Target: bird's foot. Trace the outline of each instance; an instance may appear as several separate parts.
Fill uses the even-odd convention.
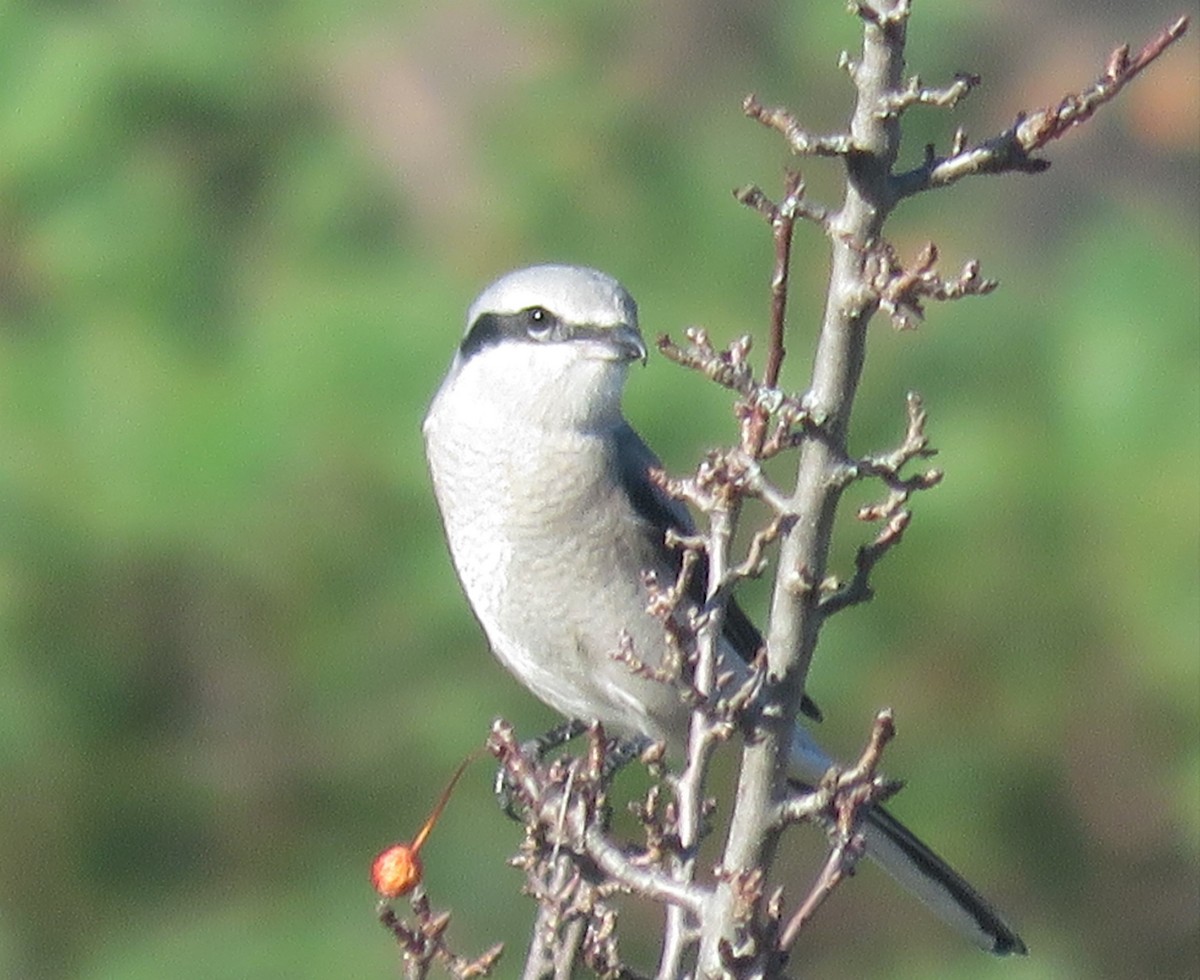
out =
[[[521,753],[540,762],[546,754],[562,745],[586,731],[587,727],[584,722],[574,719],[570,719],[542,734],[521,744],[520,749]],[[519,822],[524,821],[518,805],[516,791],[506,770],[502,767],[497,770],[493,790],[502,811],[512,819]]]

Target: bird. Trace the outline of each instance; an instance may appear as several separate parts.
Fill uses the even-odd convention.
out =
[[[669,654],[663,623],[648,611],[648,571],[663,582],[674,582],[682,560],[678,549],[667,546],[667,530],[694,535],[695,523],[684,505],[666,493],[652,476],[662,464],[622,414],[622,399],[631,365],[648,360],[634,299],[616,279],[596,269],[566,264],[542,264],[511,271],[488,285],[468,308],[466,329],[423,421],[426,457],[450,555],[462,588],[495,656],[531,693],[569,720],[601,723],[607,732],[681,747],[686,741],[689,708],[675,689],[614,653],[631,647],[638,662],[654,668]],[[867,807],[861,826],[868,856],[947,924],[986,951],[1001,955],[1028,951],[1022,939],[968,882],[881,805]],[[729,602],[719,654],[721,671],[742,678],[764,641],[736,601]],[[797,724],[789,756],[789,779],[813,785],[835,764],[802,724]],[[688,599],[698,608],[705,597],[698,591]]]

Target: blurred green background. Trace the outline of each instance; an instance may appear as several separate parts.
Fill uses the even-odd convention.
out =
[[[792,105],[818,131],[841,125],[851,93],[834,60],[859,32],[841,2],[492,2],[64,0],[0,4],[0,976],[22,978],[396,977],[396,950],[375,920],[366,867],[379,847],[412,834],[454,765],[502,714],[530,735],[553,719],[493,663],[459,593],[444,550],[420,451],[419,423],[478,289],[503,270],[547,258],[594,264],[622,278],[639,299],[648,336],[702,322],[721,340],[764,329],[771,247],[763,224],[731,200],[729,189],[754,180],[773,190],[788,159],[776,138],[740,116],[745,92]],[[1010,912],[1034,952],[1026,962],[995,962],[965,947],[871,868],[837,894],[802,942],[804,976],[1073,978],[1195,976],[1200,915],[1200,59],[1193,35],[1084,129],[1055,146],[1047,175],[976,179],[908,203],[889,227],[903,255],[934,237],[949,269],[974,256],[1004,285],[990,298],[935,308],[916,335],[877,325],[853,433],[855,451],[884,449],[900,436],[906,389],[924,393],[946,483],[921,499],[905,545],[877,571],[878,599],[831,624],[811,678],[829,744],[853,754],[876,707],[893,705],[901,730],[888,766],[910,786],[894,807]],[[974,69],[985,83],[954,115],[919,109],[907,119],[906,161],[962,123],[979,137],[1094,77],[1116,41],[1139,42],[1182,10],[1175,1],[994,3],[917,3],[908,63],[932,83]],[[473,767],[426,851],[428,887],[463,952],[509,941],[501,976],[516,976],[531,909],[505,861],[519,833],[493,806],[487,764]],[[733,431],[724,395],[657,357],[632,379],[628,413],[677,473]],[[807,226],[798,232],[788,384],[803,387],[827,263],[823,239]],[[820,835],[796,831],[789,894],[796,897],[812,875]],[[629,917],[627,950],[643,963],[654,937],[652,916]],[[806,162],[812,194],[834,203],[838,166]],[[866,531],[847,519],[836,557],[843,571]]]

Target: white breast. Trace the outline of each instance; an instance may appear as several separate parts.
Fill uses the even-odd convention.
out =
[[[514,385],[515,372],[494,370],[500,358],[486,364],[487,370],[452,372],[434,400],[424,426],[428,459],[453,561],[465,592],[497,656],[533,693],[568,717],[596,718],[619,730],[637,730],[660,738],[665,720],[678,714],[679,700],[666,686],[642,680],[613,658],[625,631],[634,636],[640,657],[653,664],[665,653],[662,627],[648,615],[641,572],[653,559],[645,556],[645,533],[616,479],[611,456],[615,427],[621,423],[616,384],[601,376],[603,366],[581,365],[565,391]],[[587,407],[610,386],[614,392],[604,413]]]

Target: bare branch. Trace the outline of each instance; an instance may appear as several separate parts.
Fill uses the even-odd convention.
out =
[[[547,765],[530,757],[519,745],[509,724],[497,721],[488,739],[488,749],[498,760],[530,822],[520,864],[527,869],[543,871],[549,843],[553,847],[552,857],[567,856],[572,862],[572,876],[555,875],[558,891],[573,891],[589,881],[577,859],[583,856],[595,864],[619,890],[637,893],[655,900],[695,911],[703,900],[703,891],[693,885],[681,884],[635,859],[607,839],[603,786],[607,780],[603,731],[595,724],[590,729],[589,753],[581,768],[578,760]],[[538,889],[542,899],[553,893]],[[562,904],[562,894],[555,900]]]
[[[910,486],[899,478],[899,472],[907,463],[918,458],[929,458],[937,455],[937,450],[930,445],[925,429],[928,419],[928,413],[918,392],[909,391],[906,396],[907,425],[905,435],[900,445],[889,453],[866,457],[858,461],[855,468],[859,476],[881,476],[890,486]],[[910,485],[913,490],[933,485],[937,478],[925,473],[916,484]]]
[[[749,94],[743,100],[743,111],[747,116],[780,133],[796,155],[829,156],[845,156],[853,150],[853,141],[849,132],[823,136],[813,135],[804,130],[795,116],[789,111],[781,107],[770,108],[764,107],[755,94]]]
[[[890,709],[884,709],[876,717],[868,744],[855,766],[842,772],[832,772],[817,790],[807,795],[819,803],[826,803],[825,810],[831,817],[833,846],[813,888],[781,931],[778,940],[778,949],[787,952],[795,942],[803,928],[838,885],[853,872],[854,867],[865,852],[865,844],[857,829],[862,809],[893,794],[898,787],[877,774],[883,750],[895,734],[894,720]],[[802,799],[805,805],[802,811],[804,818],[810,818],[809,801]]]
[[[747,495],[760,499],[778,515],[788,518],[795,517],[788,496],[766,477],[758,460],[743,454],[740,460]],[[790,528],[790,523],[786,528],[781,525],[781,532]]]
[[[411,904],[415,925],[409,926],[400,919],[390,904],[383,900],[378,907],[378,919],[391,933],[404,954],[406,977],[410,980],[423,980],[434,962],[438,963],[456,980],[469,980],[490,976],[503,951],[503,944],[497,944],[472,960],[453,953],[445,943],[444,935],[451,919],[448,913],[433,913],[424,891],[418,890],[412,894]]]
[[[1126,85],[1184,35],[1189,25],[1188,17],[1181,17],[1154,37],[1131,59],[1128,44],[1119,47],[1111,54],[1103,73],[1093,84],[1080,92],[1066,95],[1057,106],[1019,114],[1012,126],[1000,134],[970,148],[964,148],[962,139],[957,137],[955,147],[948,157],[938,157],[931,146],[927,148],[926,159],[920,167],[893,178],[893,190],[896,200],[926,190],[949,185],[966,176],[1010,172],[1038,173],[1049,167],[1050,161],[1032,155],[1074,127],[1088,120],[1099,107],[1115,98]]]
[[[735,410],[741,424],[743,452],[754,458],[766,459],[797,444],[802,433],[821,425],[821,418],[801,399],[786,393],[771,383],[756,381],[748,357],[752,344],[749,337],[741,337],[725,350],[715,349],[704,328],[688,327],[685,332],[689,342],[687,347],[679,347],[666,335],[659,336],[657,343],[659,351],[670,360],[703,374],[710,379],[742,396]],[[776,300],[776,296],[786,297],[788,251],[790,247],[791,222],[789,218],[786,237],[777,232],[777,265],[772,290],[772,340],[768,358],[768,371],[777,375],[783,359],[782,335],[787,299]],[[685,486],[668,481],[660,483],[670,493],[707,511],[712,505],[693,497]],[[771,416],[776,420],[776,429],[767,437],[766,430]]]
[[[677,906],[694,914],[700,912],[704,899],[703,893],[689,884],[682,884],[663,874],[649,870],[630,858],[607,838],[601,826],[592,825],[585,832],[584,841],[587,855],[595,861],[599,867],[621,885],[622,889],[665,904]]]
[[[753,393],[755,386],[752,368],[747,358],[751,345],[750,337],[743,337],[733,343],[728,350],[717,350],[710,341],[707,331],[699,327],[688,327],[685,332],[690,344],[685,348],[678,347],[667,335],[661,335],[657,341],[658,350],[671,361],[700,372],[721,386],[737,392],[745,397]]]
[[[755,186],[734,193],[738,201],[754,208],[765,215],[772,229],[775,259],[771,280],[768,354],[763,383],[768,388],[776,388],[786,351],[784,341],[791,252],[796,216],[803,216],[827,229],[827,209],[806,204],[804,200],[805,185],[799,171],[788,171],[785,178],[785,198],[776,206]],[[743,446],[753,456],[761,456],[766,438],[768,412],[760,406],[751,417],[743,420]]]
[[[999,284],[998,280],[984,278],[980,274],[979,263],[975,260],[968,261],[957,278],[945,279],[935,269],[939,255],[937,247],[931,242],[926,244],[910,268],[904,269],[890,243],[882,242],[869,251],[872,287],[877,291],[880,310],[888,316],[896,330],[914,329],[924,317],[923,300],[951,301],[968,296],[981,296],[992,292]]]
[[[921,104],[944,108],[953,108],[982,81],[979,75],[968,73],[957,73],[953,84],[940,88],[924,88],[919,75],[912,76],[904,90],[886,95],[877,111],[883,116],[894,115],[905,111],[912,106]]]
[[[711,453],[700,465],[691,484],[712,503],[707,509],[709,518],[707,602],[696,636],[696,659],[693,683],[701,695],[710,701],[716,697],[724,681],[717,676],[722,632],[729,592],[722,590],[728,574],[729,553],[744,490],[728,459]],[[700,842],[707,805],[704,787],[709,765],[717,743],[729,735],[730,722],[697,705],[690,717],[686,765],[675,783],[676,827],[681,851],[669,860],[673,881],[684,890],[695,889],[696,851]],[[688,951],[695,946],[706,901],[687,908],[679,902],[668,908],[668,921],[658,976],[680,976]]]
[[[810,221],[824,229],[828,228],[829,211],[827,207],[808,200],[804,195],[805,186],[798,172],[788,170],[785,180],[789,188],[784,199],[776,205],[756,184],[733,190],[735,200],[762,215],[772,226],[781,221],[794,221],[797,217]]]
[[[754,533],[745,559],[726,573],[721,580],[721,589],[726,589],[747,578],[758,578],[766,568],[765,552],[767,547],[777,539],[795,519],[794,516],[777,514],[768,525]]]
[[[911,511],[901,510],[896,512],[872,542],[859,548],[855,560],[855,574],[851,581],[822,598],[819,607],[821,614],[826,618],[847,607],[869,601],[874,595],[870,582],[870,575],[875,566],[889,550],[899,543],[912,518]]]
[[[1056,108],[1046,108],[1033,113],[1014,127],[1015,139],[1025,153],[1030,153],[1040,149],[1073,127],[1088,120],[1100,106],[1110,101],[1143,70],[1164,53],[1168,47],[1184,35],[1190,19],[1184,16],[1165,28],[1145,45],[1134,58],[1130,59],[1128,45],[1120,46],[1111,54],[1104,73],[1095,83],[1078,95],[1068,94]]]
[[[885,708],[877,713],[867,745],[854,767],[842,773],[838,778],[839,788],[857,785],[875,780],[881,762],[884,749],[895,738],[895,724],[893,710]],[[874,786],[875,791],[890,794],[895,791],[892,783]],[[843,822],[849,823],[849,817],[843,816]]]
[[[832,579],[823,582],[819,613],[826,617],[851,606],[868,601],[874,596],[869,578],[875,566],[901,539],[911,520],[912,514],[904,508],[913,493],[932,488],[941,482],[944,473],[936,467],[907,477],[901,475],[900,470],[914,459],[934,456],[938,451],[931,447],[925,430],[928,415],[917,392],[909,392],[906,398],[908,422],[904,438],[897,448],[887,453],[866,457],[844,465],[840,471],[844,482],[869,478],[879,478],[889,490],[883,501],[861,507],[856,515],[859,520],[886,523],[872,542],[859,548],[855,560],[855,573],[850,582],[843,585]]]

